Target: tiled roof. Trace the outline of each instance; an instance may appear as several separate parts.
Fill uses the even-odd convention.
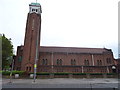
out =
[[[28,5],[39,6],[40,6],[40,3],[32,3],[30,4]]]
[[[110,53],[112,52],[111,49],[101,48],[84,48],[70,47],[59,47],[45,46],[40,46],[40,47],[39,51],[42,52],[53,52],[66,53],[94,53],[98,54],[107,53],[105,52]]]

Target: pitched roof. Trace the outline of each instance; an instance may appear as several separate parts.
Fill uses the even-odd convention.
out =
[[[39,51],[42,52],[52,52],[65,53],[94,53],[98,54],[107,53],[111,53],[112,52],[111,49],[101,48],[84,48],[70,47],[59,47],[45,46],[40,46],[40,47]]]

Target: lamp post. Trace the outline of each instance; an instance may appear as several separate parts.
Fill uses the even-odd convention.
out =
[[[116,73],[116,67],[114,66],[112,66],[113,73]]]
[[[38,52],[39,40],[39,34],[41,32],[37,31],[40,32],[38,33],[37,34],[36,47],[36,49],[35,59],[34,68],[34,83],[36,81],[36,77],[37,67],[38,56]]]

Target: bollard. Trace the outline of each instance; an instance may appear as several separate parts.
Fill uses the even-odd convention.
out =
[[[19,78],[19,74],[15,74],[15,78]]]
[[[34,74],[30,74],[30,78],[33,78],[34,76]]]

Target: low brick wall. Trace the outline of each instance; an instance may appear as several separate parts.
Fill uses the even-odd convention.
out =
[[[54,78],[69,78],[69,75],[54,75]]]
[[[42,79],[46,78],[50,78],[50,75],[37,75],[38,80],[39,78]]]
[[[87,78],[87,75],[73,75],[73,78]]]
[[[90,75],[90,78],[104,78],[104,75]]]
[[[92,74],[94,75],[86,74],[87,75],[82,74],[84,75],[80,74],[82,75],[76,74],[67,74],[63,75],[53,74],[50,74],[46,75],[37,75],[38,80],[39,78],[42,79],[55,78],[118,78],[118,75],[117,74],[113,75],[109,75],[105,74],[99,75],[100,74],[96,75]],[[22,79],[26,78],[29,79],[30,77],[30,75],[21,75],[17,78],[22,78]],[[11,77],[8,75],[2,75],[2,78],[6,78],[8,79]],[[13,78],[15,78],[14,74],[12,77]]]

